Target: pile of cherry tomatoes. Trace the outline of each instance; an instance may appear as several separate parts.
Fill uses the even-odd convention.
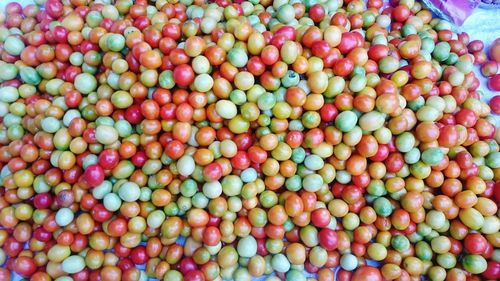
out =
[[[455,30],[450,23],[436,18],[417,0],[391,0],[387,5],[381,0],[214,0],[35,0],[33,5],[8,4],[0,18],[0,280],[8,280],[16,274],[33,281],[103,281],[155,279],[169,281],[229,280],[344,281],[420,280],[447,281],[500,280],[500,169],[499,134],[490,111],[500,114],[500,97],[492,98],[490,106],[483,100],[473,68],[480,63],[483,75],[491,76],[490,88],[498,90],[498,46],[491,52],[489,61],[483,43]]]
[[[491,91],[496,92],[500,92],[500,73],[498,73],[498,65],[500,62],[500,38],[497,38],[490,47],[489,52],[489,56],[491,60],[487,60],[488,58],[487,56],[481,55],[478,61],[478,65],[482,63],[481,68],[481,74],[486,77],[488,77],[488,87]],[[494,100],[490,103],[492,111],[496,114],[500,114],[500,103]],[[498,98],[498,94],[494,97]]]

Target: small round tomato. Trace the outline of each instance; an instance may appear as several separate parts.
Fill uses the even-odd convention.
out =
[[[356,269],[356,270],[353,275],[351,281],[382,281],[383,279],[379,269],[374,267],[368,266],[363,266]]]
[[[186,64],[181,64],[177,66],[176,66],[173,71],[173,76],[175,83],[181,86],[186,87],[190,85],[194,80],[195,76],[195,74],[191,66],[190,66]]]
[[[97,186],[103,182],[105,177],[103,168],[99,165],[90,165],[85,171],[83,175],[84,179],[86,183],[93,187]]]
[[[500,74],[496,74],[489,77],[488,83],[488,87],[493,91],[500,91]]]
[[[479,254],[484,253],[484,252],[488,246],[488,241],[481,234],[477,233],[472,233],[468,235],[467,235],[464,240],[464,246],[467,251],[472,254]]]

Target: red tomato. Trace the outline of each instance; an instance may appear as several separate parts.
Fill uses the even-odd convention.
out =
[[[321,4],[314,4],[309,10],[309,17],[316,23],[320,22],[325,16],[325,10]]]
[[[57,18],[63,15],[63,9],[64,7],[61,1],[53,0],[48,0],[45,4],[45,10],[49,16],[53,18]]]
[[[500,38],[497,38],[492,44],[490,47],[490,52],[489,50],[490,58],[493,60],[497,62],[500,62]]]
[[[120,237],[126,233],[128,229],[127,222],[124,218],[117,218],[110,222],[108,226],[108,231],[111,237]]]
[[[348,185],[343,189],[341,197],[344,201],[349,204],[353,204],[361,199],[363,195],[363,190],[360,188],[354,185]]]
[[[492,76],[491,76],[488,81],[488,87],[493,91],[500,91],[500,74],[496,74]]]
[[[189,86],[194,80],[195,76],[193,69],[189,65],[185,64],[179,64],[181,65],[176,66],[173,72],[173,77],[175,82],[179,85],[185,87]]]
[[[490,100],[489,105],[491,109],[491,111],[495,114],[499,115],[500,113],[500,95],[496,95],[498,96],[495,96]]]
[[[323,228],[319,233],[319,242],[322,247],[328,251],[332,251],[336,249],[338,246],[338,237],[337,232],[333,230],[328,228]]]
[[[289,26],[282,26],[284,27],[280,27],[275,33],[276,35],[280,34],[284,35],[286,40],[290,40],[295,41],[296,37],[296,31],[293,27]]]
[[[477,233],[471,233],[465,237],[464,242],[465,249],[470,253],[473,254],[482,254],[487,249],[488,245],[488,241],[481,234]]]
[[[16,272],[23,277],[29,277],[35,273],[37,268],[37,267],[33,259],[29,257],[24,256],[20,256],[15,260],[14,265],[14,271]]]
[[[458,140],[458,132],[455,126],[453,125],[445,125],[440,131],[440,136],[439,134],[438,142],[440,146],[448,147],[452,147],[455,146]]]
[[[242,151],[238,151],[236,155],[231,159],[231,163],[234,169],[244,170],[250,166],[250,159],[247,152]]]
[[[257,239],[257,254],[258,254],[262,256],[268,255],[268,251],[266,247],[266,239],[264,239],[260,238],[262,239]]]
[[[476,123],[478,118],[475,113],[471,110],[466,108],[462,108],[455,116],[456,122],[466,127],[473,127]]]
[[[95,164],[93,165],[88,166],[83,175],[85,182],[86,182],[92,187],[98,186],[100,184],[104,181],[104,171],[102,167],[98,165]]]
[[[319,268],[315,266],[308,261],[306,261],[304,265],[304,269],[307,271],[305,272],[314,273],[318,272]]]
[[[496,205],[500,205],[500,181],[497,181],[494,186],[494,193],[493,191],[495,202],[498,204]]]
[[[339,49],[342,54],[346,54],[350,52],[352,50],[357,47],[360,47],[358,37],[355,33],[357,32],[343,32],[342,35],[340,44],[336,47]]]
[[[400,153],[391,153],[388,157],[384,162],[385,166],[386,165],[388,173],[389,172],[396,173],[400,171],[403,168],[404,164],[404,158],[402,154]]]
[[[370,8],[380,9],[383,5],[383,1],[381,0],[368,0],[367,3],[367,7]]]
[[[215,246],[220,242],[221,234],[219,228],[218,228],[214,226],[210,226],[206,228],[203,233],[203,243],[209,246]]]
[[[466,151],[460,151],[456,156],[456,157],[455,161],[457,162],[461,169],[465,169],[471,167],[473,163],[472,155]]]
[[[389,150],[388,146],[384,144],[380,144],[378,147],[377,153],[374,156],[370,157],[370,160],[375,161],[384,161],[389,155]]]
[[[259,76],[264,73],[266,69],[266,65],[263,63],[262,59],[258,56],[254,56],[250,58],[247,64],[248,71],[254,75],[255,76]]]
[[[147,262],[149,258],[147,255],[146,250],[147,249],[143,246],[138,246],[132,250],[130,255],[131,261],[135,264],[143,264]]]
[[[482,51],[484,47],[484,43],[482,41],[478,40],[473,40],[467,45],[468,51],[472,53],[473,52],[477,52]]]
[[[141,122],[144,118],[141,113],[141,110],[139,105],[135,104],[127,108],[125,112],[125,119],[132,124],[137,124]]]
[[[389,48],[387,46],[379,44],[375,44],[377,45],[372,45],[368,50],[368,54],[369,58],[377,62],[384,57],[388,56],[389,52]]]
[[[132,156],[131,160],[134,165],[134,166],[138,167],[142,167],[145,163],[148,160],[145,152],[141,150],[142,151],[139,151],[135,154]]]
[[[134,266],[133,262],[129,259],[128,258],[124,258],[119,261],[117,265],[122,271],[126,271],[134,267]]]
[[[184,257],[181,261],[179,265],[179,269],[181,273],[186,274],[191,271],[193,271],[197,269],[197,266],[193,259],[190,257]]]
[[[351,59],[347,58],[343,58],[343,59],[338,60],[334,65],[333,71],[335,75],[339,76],[343,76],[343,77],[348,75],[353,71],[354,67],[354,63]]]
[[[353,275],[351,281],[382,281],[383,279],[379,269],[369,266],[363,266],[359,268],[358,268]]]
[[[482,276],[487,279],[496,280],[500,279],[500,262],[490,261],[488,261],[486,271],[482,273]]]
[[[336,280],[341,281],[351,281],[352,272],[342,269],[337,272]]]
[[[326,104],[324,104],[322,108],[320,110],[320,115],[322,120],[326,122],[330,122],[334,120],[338,114],[338,111],[334,104],[328,103]]]
[[[498,62],[494,61],[488,61],[481,66],[481,72],[483,76],[488,77],[497,74],[498,70]]]
[[[195,281],[204,281],[205,279],[203,272],[199,270],[193,270],[188,272],[184,275],[184,279],[186,280]]]
[[[33,202],[35,207],[38,209],[45,209],[50,207],[50,206],[53,202],[52,195],[51,197],[50,193],[40,193],[36,195],[35,196]]]
[[[215,181],[221,178],[222,174],[222,168],[220,164],[216,163],[211,163],[204,167],[203,171],[203,175],[207,181]]]
[[[411,13],[410,9],[405,5],[400,5],[393,9],[393,11],[392,15],[395,20],[401,23],[407,20]]]
[[[131,249],[125,247],[119,243],[117,243],[114,247],[114,253],[119,257],[128,257],[130,255]]]
[[[314,55],[321,58],[325,58],[329,53],[331,49],[331,48],[328,43],[324,40],[320,40],[313,43],[312,42],[311,50],[313,54]]]
[[[319,208],[311,212],[311,220],[314,225],[318,227],[327,227],[331,220],[331,216],[329,211],[325,208]]]
[[[265,46],[261,53],[261,58],[263,63],[267,65],[271,65],[277,62],[280,56],[280,54],[278,48],[272,45]]]
[[[10,271],[6,268],[0,268],[0,280],[11,280],[11,275]]]
[[[302,143],[304,138],[304,134],[302,132],[295,130],[287,133],[287,134],[285,137],[285,141],[291,148],[295,148],[299,147]]]
[[[23,243],[19,242],[14,238],[12,237],[8,237],[5,241],[5,242],[2,249],[5,251],[6,255],[10,257],[14,257],[18,255],[23,249]]]
[[[113,213],[109,211],[105,208],[103,204],[98,204],[94,206],[91,211],[91,214],[94,219],[99,222],[104,222],[108,220],[112,217]]]
[[[120,159],[119,153],[116,150],[112,149],[106,149],[100,153],[98,158],[99,162],[99,164],[102,168],[107,170],[112,169],[117,165]]]

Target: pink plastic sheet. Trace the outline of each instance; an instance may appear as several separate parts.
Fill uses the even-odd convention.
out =
[[[471,15],[473,11],[479,4],[481,0],[422,0],[434,13],[440,17],[447,19],[452,22],[458,25],[462,25],[467,18]]]

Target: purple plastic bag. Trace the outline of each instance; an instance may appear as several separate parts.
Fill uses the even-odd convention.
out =
[[[462,25],[466,18],[470,16],[475,8],[480,4],[480,0],[423,0],[424,3],[437,15],[442,18],[444,18],[458,25]]]

